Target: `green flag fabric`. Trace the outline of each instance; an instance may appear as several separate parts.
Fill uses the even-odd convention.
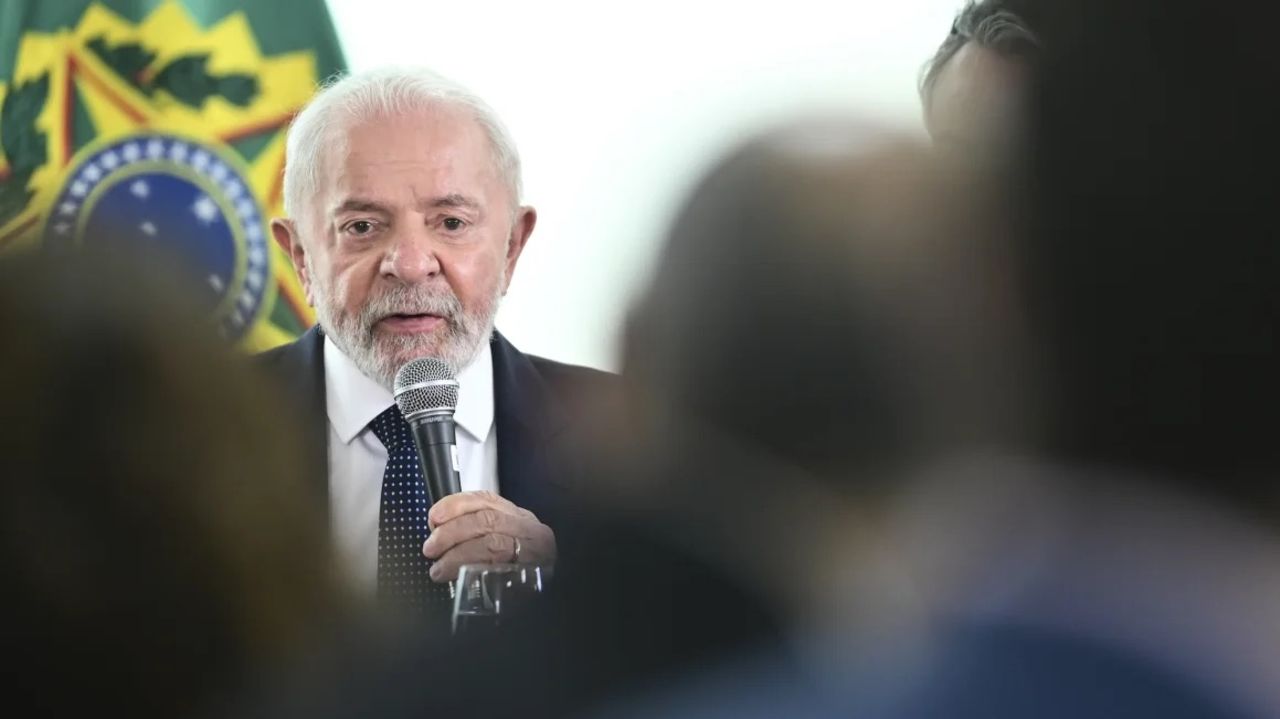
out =
[[[286,125],[323,79],[345,67],[340,47],[324,0],[3,0],[0,13],[0,252],[23,248],[56,248],[118,240],[122,233],[142,244],[152,238],[183,258],[221,333],[251,350],[266,349],[292,339],[314,320],[287,257],[270,241],[269,218],[282,212],[281,178]]]

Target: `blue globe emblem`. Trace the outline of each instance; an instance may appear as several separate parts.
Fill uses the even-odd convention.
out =
[[[150,133],[117,139],[92,152],[75,167],[50,211],[45,232],[45,244],[52,249],[111,242],[120,248],[176,259],[197,286],[198,293],[223,335],[232,341],[243,336],[263,307],[270,283],[268,243],[262,209],[239,169],[216,150],[191,139]]]

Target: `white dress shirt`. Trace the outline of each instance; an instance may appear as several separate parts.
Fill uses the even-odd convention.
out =
[[[328,424],[329,489],[332,532],[339,561],[350,576],[356,590],[369,597],[377,591],[377,547],[381,488],[388,452],[367,424],[395,402],[390,391],[365,375],[327,336],[324,342],[325,383]],[[497,442],[494,415],[492,352],[486,341],[475,359],[458,374],[459,398],[455,416],[462,491],[486,490],[498,492]]]

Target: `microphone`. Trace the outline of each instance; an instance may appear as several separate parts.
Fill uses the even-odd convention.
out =
[[[431,505],[444,497],[461,491],[454,416],[458,398],[459,386],[451,368],[446,362],[436,358],[427,357],[412,360],[401,367],[395,378],[393,394],[398,408],[408,424],[416,446]]]

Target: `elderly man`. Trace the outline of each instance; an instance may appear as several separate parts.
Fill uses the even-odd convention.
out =
[[[430,72],[394,70],[351,75],[329,85],[299,114],[289,132],[284,187],[286,218],[272,222],[274,237],[291,258],[319,324],[293,343],[267,353],[260,360],[287,380],[314,421],[315,443],[328,449],[327,493],[337,554],[367,594],[417,605],[448,598],[443,586],[464,562],[515,561],[546,564],[556,560],[556,533],[542,520],[559,506],[570,469],[556,462],[571,416],[571,397],[605,374],[524,355],[493,329],[495,314],[536,223],[535,209],[521,205],[520,161],[513,142],[492,109],[468,91]],[[415,451],[390,390],[402,364],[425,355],[441,358],[455,368],[461,389],[456,415],[462,492],[428,507]]]

